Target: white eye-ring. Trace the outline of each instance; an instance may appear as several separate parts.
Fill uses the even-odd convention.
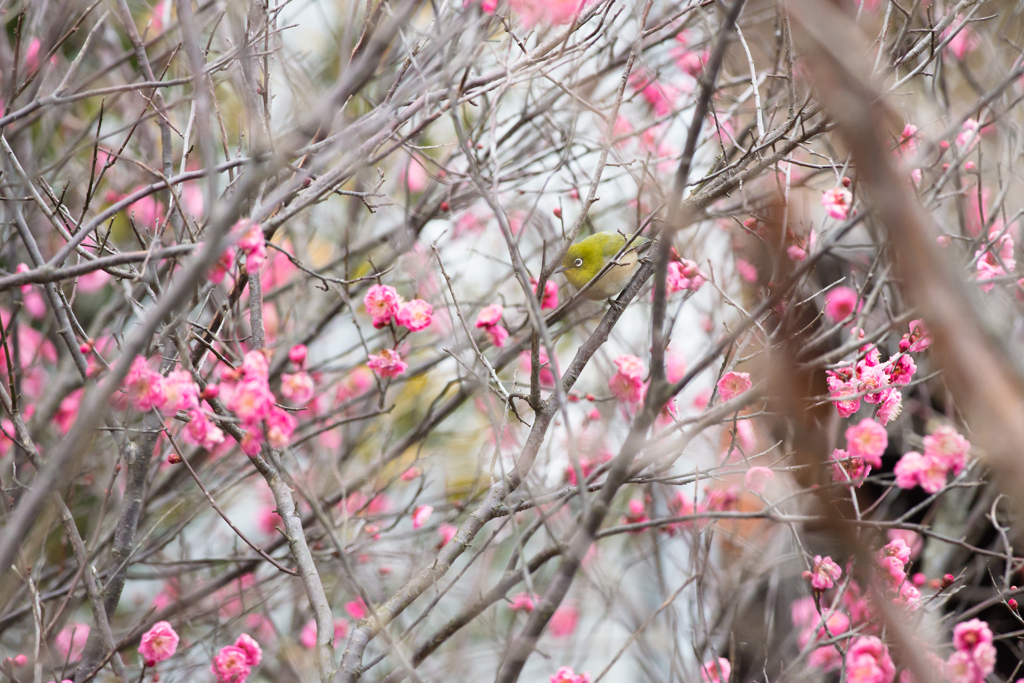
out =
[[[577,258],[574,263],[575,268],[576,267],[582,267],[583,263],[583,261],[581,258]]]

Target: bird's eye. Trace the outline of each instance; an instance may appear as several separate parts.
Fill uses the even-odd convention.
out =
[[[577,258],[574,263],[575,268],[576,267],[582,267],[583,265],[583,261],[581,258]]]

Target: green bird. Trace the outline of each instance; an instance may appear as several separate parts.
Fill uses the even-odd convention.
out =
[[[626,243],[627,237],[618,232],[607,231],[597,233],[575,243],[569,248],[562,261],[562,265],[554,272],[562,272],[575,289],[580,290],[597,275],[607,263],[614,259]],[[603,300],[617,295],[627,284],[637,269],[640,260],[638,252],[648,246],[650,239],[637,236],[628,249],[604,275],[582,294],[589,300]]]

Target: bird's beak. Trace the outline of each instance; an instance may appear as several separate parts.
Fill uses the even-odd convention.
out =
[[[552,271],[552,275],[564,272],[566,269],[565,265],[561,265]]]

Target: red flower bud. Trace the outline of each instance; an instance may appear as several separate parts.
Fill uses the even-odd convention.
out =
[[[172,452],[168,457],[168,462],[171,464],[178,464],[182,462],[181,458],[176,452]]]
[[[450,203],[447,201],[442,201],[440,204],[440,210],[446,212],[450,211]]]
[[[200,394],[200,397],[205,400],[215,399],[219,394],[219,386],[214,384],[210,384],[205,387]]]
[[[587,393],[585,397],[586,399],[587,400],[592,402],[595,401],[595,396],[591,393]]]
[[[557,207],[553,209],[553,214],[555,217],[560,219],[562,217],[562,213],[561,208]]]
[[[852,180],[848,177],[843,177],[841,183],[843,187],[848,188],[852,185]]]
[[[1018,604],[1016,600],[1014,598],[1010,598],[1008,601],[1008,605],[1010,609],[1016,612],[1018,608]]]
[[[948,573],[944,575],[942,580],[943,588],[946,588],[952,585],[955,581],[955,577],[951,574]]]

